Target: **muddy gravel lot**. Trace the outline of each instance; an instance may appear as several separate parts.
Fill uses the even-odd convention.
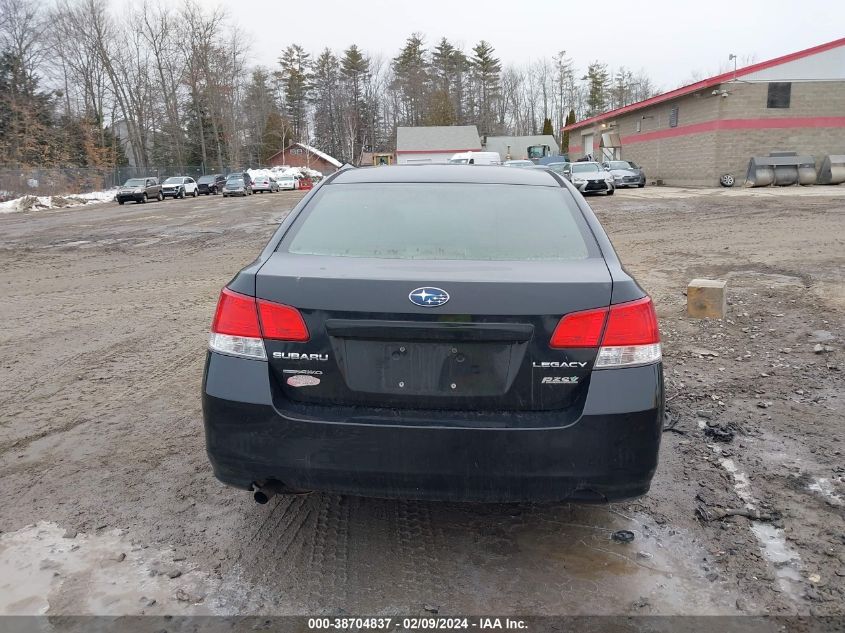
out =
[[[0,215],[0,614],[295,614],[828,614],[845,614],[845,328],[845,187],[808,189],[725,191],[646,188],[590,199],[625,263],[655,299],[664,340],[668,412],[660,465],[650,494],[638,501],[607,506],[451,504],[315,495],[279,498],[259,507],[246,492],[225,488],[213,478],[205,457],[199,395],[207,332],[219,289],[254,256],[301,194],[293,192],[226,200],[216,197],[119,207],[114,205]],[[698,276],[729,281],[729,319],[698,322],[685,317],[685,285]],[[620,529],[634,531],[635,541],[620,545],[610,535]]]

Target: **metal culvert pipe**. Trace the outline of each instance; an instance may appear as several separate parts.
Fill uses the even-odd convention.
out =
[[[799,184],[812,184],[816,181],[815,160],[812,156],[800,156],[794,152],[778,152],[765,156],[752,157],[749,162],[745,185],[747,187],[757,187],[773,185],[780,186],[787,186]]]
[[[775,176],[773,167],[765,165],[758,165],[753,157],[749,162],[745,183],[745,187],[761,187],[773,184]]]
[[[774,184],[777,186],[790,186],[798,183],[798,168],[794,165],[778,165],[774,167]]]
[[[817,176],[815,165],[815,163],[811,164],[806,163],[798,165],[798,181],[800,185],[805,186],[815,184]]]
[[[816,180],[817,184],[832,185],[836,185],[845,182],[845,155],[826,155],[822,160],[818,175]]]

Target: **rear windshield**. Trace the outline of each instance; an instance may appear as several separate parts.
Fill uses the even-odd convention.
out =
[[[310,203],[278,248],[293,254],[391,259],[453,260],[580,260],[590,256],[584,220],[572,196],[566,190],[556,187],[455,183],[375,183],[338,185],[323,187]]]
[[[214,176],[203,176],[199,178],[197,182],[202,184],[214,182],[215,178]]]

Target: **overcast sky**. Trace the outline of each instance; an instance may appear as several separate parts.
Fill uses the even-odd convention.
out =
[[[830,0],[746,0],[726,2],[719,0],[628,0],[624,2],[601,0],[321,0],[199,0],[205,6],[221,5],[250,36],[252,62],[272,66],[285,46],[295,41],[314,54],[326,47],[339,51],[354,43],[369,53],[393,57],[411,32],[422,32],[430,45],[443,36],[469,50],[480,38],[490,41],[504,64],[521,64],[565,50],[581,72],[591,60],[600,59],[615,68],[621,65],[645,70],[660,89],[673,89],[696,73],[705,76],[728,69],[728,53],[761,61],[845,36],[845,2]]]

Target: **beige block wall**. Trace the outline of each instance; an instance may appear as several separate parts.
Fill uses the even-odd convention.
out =
[[[659,178],[667,185],[694,186],[718,186],[720,176],[725,173],[732,173],[740,185],[744,180],[749,159],[753,156],[765,155],[773,151],[793,151],[814,156],[818,163],[825,154],[845,154],[845,127],[720,130],[627,144],[624,137],[669,129],[669,116],[673,106],[679,106],[678,127],[715,120],[772,118],[845,116],[845,82],[792,82],[790,108],[776,109],[766,107],[768,83],[745,83],[739,80],[608,120],[622,136],[622,158],[635,161],[645,169],[649,184]],[[571,145],[580,145],[584,130],[576,130],[572,137]],[[595,126],[595,156],[599,155],[598,140],[603,129]],[[713,91],[725,89],[731,93],[725,98],[712,95]]]

